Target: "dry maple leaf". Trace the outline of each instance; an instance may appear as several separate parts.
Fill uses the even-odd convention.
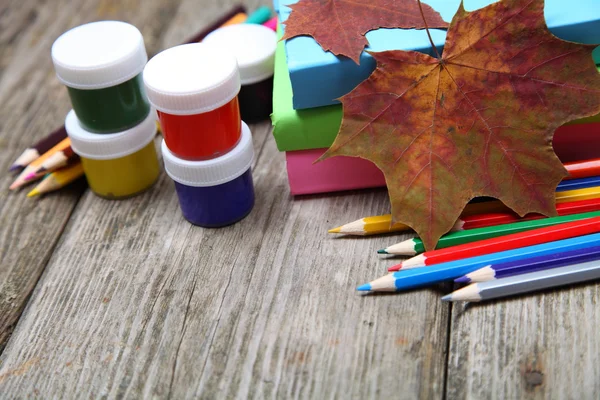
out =
[[[555,216],[555,187],[568,174],[553,151],[551,143],[554,130],[567,121],[600,113],[600,77],[590,55],[595,46],[563,41],[552,35],[545,25],[543,0],[503,0],[476,11],[467,13],[461,5],[449,28],[443,56],[436,58],[417,52],[391,51],[372,53],[378,65],[373,74],[350,93],[342,97],[344,115],[342,125],[334,143],[321,159],[336,155],[356,156],[371,160],[382,170],[385,176],[392,208],[393,222],[402,222],[415,229],[428,249],[433,249],[440,236],[450,229],[468,201],[477,196],[489,196],[497,198],[520,215],[533,212]]]
[[[304,35],[312,36],[325,51],[330,51],[334,54],[347,56],[358,64],[363,49],[368,44],[364,35],[368,32],[380,28],[414,28],[421,29],[425,28],[423,19],[417,2],[412,0],[301,0],[297,3],[289,6],[293,11],[285,22],[285,33],[282,40]],[[445,28],[449,25],[430,6],[423,4],[423,10],[429,27],[436,28]]]

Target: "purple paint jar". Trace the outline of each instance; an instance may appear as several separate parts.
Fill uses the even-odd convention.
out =
[[[254,190],[251,172],[251,165],[254,155],[251,132],[248,126],[242,121],[242,131],[240,140],[231,151],[217,158],[200,161],[191,161],[180,159],[171,152],[164,141],[161,146],[166,173],[174,180],[176,190],[183,215],[192,224],[208,228],[228,226],[242,219],[250,213],[254,204]]]
[[[246,121],[254,121],[268,118],[272,112],[274,61],[277,42],[277,38],[274,31],[262,25],[252,24],[238,24],[219,28],[208,35],[202,42],[230,51],[237,59],[241,83],[241,89],[238,95],[240,110],[242,119]]]

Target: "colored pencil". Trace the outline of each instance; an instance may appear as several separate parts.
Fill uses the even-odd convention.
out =
[[[14,190],[18,188],[31,181],[32,180],[25,180],[25,177],[36,171],[45,161],[57,152],[65,149],[71,145],[70,140],[68,137],[64,139],[41,156],[29,164],[21,173],[14,182],[10,185],[9,189]]]
[[[248,17],[245,22],[246,23],[258,24],[262,24],[266,22],[271,18],[272,14],[271,9],[267,6],[261,6],[255,10],[255,11],[248,15]]]
[[[411,230],[412,229],[403,223],[391,224],[391,214],[378,216],[366,217],[327,231],[330,233],[336,233],[350,235],[358,235],[362,236]],[[556,205],[569,202],[600,198],[600,186],[595,187],[561,192],[556,192]],[[460,218],[462,219],[467,216],[498,212],[505,213],[510,212],[509,208],[505,206],[499,201],[495,200],[484,202],[467,204]],[[456,231],[461,229],[452,229]]]
[[[84,175],[83,168],[81,162],[76,162],[71,165],[51,173],[44,179],[31,191],[27,195],[27,197],[31,197],[60,189]]]
[[[241,24],[246,22],[248,15],[245,13],[238,13],[230,19],[221,25],[219,28],[231,25]]]
[[[552,226],[573,221],[600,216],[600,211],[577,214],[539,219],[531,221],[524,221],[501,225],[455,232],[451,232],[441,237],[437,244],[436,249],[441,249],[473,242],[531,230],[544,227]],[[381,254],[389,254],[413,256],[425,252],[424,244],[420,238],[414,238],[395,244],[377,252]]]
[[[429,251],[420,254],[389,268],[388,271],[396,271],[403,269],[418,268],[446,262],[524,247],[600,232],[600,217],[593,217],[558,224],[493,238],[463,244],[442,249]]]
[[[400,271],[388,274],[369,283],[359,286],[356,290],[363,291],[398,291],[430,285],[454,279],[491,264],[521,260],[544,255],[595,246],[600,246],[600,233],[573,238],[500,252],[439,264],[433,266]]]
[[[15,171],[24,168],[54,146],[66,138],[67,134],[63,124],[63,126],[57,129],[25,150],[15,161],[10,168],[10,171]]]
[[[202,41],[208,34],[220,27],[225,25],[229,23],[229,21],[235,18],[237,19],[241,18],[237,15],[242,13],[245,17],[246,9],[242,4],[235,6],[229,11],[221,17],[202,30],[197,33],[192,37],[188,39],[185,43],[194,43]]]
[[[574,190],[593,187],[596,186],[600,186],[600,176],[590,176],[592,177],[579,178],[564,180],[557,186],[556,191],[558,192],[562,192],[570,190]]]
[[[586,160],[580,161],[567,163],[563,164],[569,173],[569,179],[580,178],[584,178],[592,176],[596,176],[600,175],[600,157],[595,159]]]
[[[73,152],[71,146],[64,149],[59,151],[52,155],[42,163],[38,169],[24,178],[27,181],[36,179],[48,173],[63,167],[70,163],[79,159],[79,156]]]
[[[596,260],[572,265],[513,276],[506,278],[485,282],[475,283],[458,290],[446,296],[442,297],[442,301],[471,301],[475,302],[536,291],[544,289],[593,280],[600,278],[600,261]]]
[[[262,24],[262,25],[271,29],[274,31],[278,30],[277,29],[277,24],[278,20],[277,16],[275,16],[270,19]]]
[[[547,217],[540,214],[531,213],[522,218],[517,213],[511,212],[481,214],[461,217],[451,231],[458,231],[499,225],[521,221],[541,219]],[[557,212],[559,216],[595,211],[600,211],[600,198],[593,198],[591,199],[557,204]]]
[[[486,266],[456,279],[455,283],[462,283],[483,282],[507,277],[520,274],[533,272],[546,269],[560,267],[567,265],[571,265],[600,259],[600,246],[586,248],[565,252],[561,252],[529,259],[502,263]]]

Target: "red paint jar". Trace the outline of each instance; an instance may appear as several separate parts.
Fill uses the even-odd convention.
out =
[[[149,101],[156,108],[166,145],[175,156],[187,160],[206,160],[221,156],[234,148],[240,139],[241,131],[241,120],[237,95],[241,87],[237,61],[233,55],[217,47],[201,43],[194,43],[174,47],[159,53],[149,61],[144,70],[144,82]]]

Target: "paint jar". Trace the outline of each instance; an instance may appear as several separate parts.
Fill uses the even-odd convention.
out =
[[[253,24],[238,24],[217,29],[206,37],[203,43],[210,44],[231,51],[237,59],[240,75],[241,89],[238,95],[242,120],[247,122],[260,120],[269,118],[272,110],[274,59],[277,43],[276,32],[264,26]]]
[[[231,54],[221,49],[202,43],[194,43],[173,47],[158,54],[149,61],[144,70],[144,82],[150,103],[156,108],[164,138],[170,151],[179,158],[189,160],[205,160],[221,156],[233,148],[240,139],[241,121],[237,96],[240,89],[240,81],[236,58]]]
[[[150,106],[144,91],[141,73],[147,61],[147,56],[142,35],[138,29],[132,25],[118,21],[100,21],[79,26],[68,31],[59,37],[52,46],[52,58],[58,79],[67,87],[73,108],[82,126],[89,132],[102,133],[120,132],[135,126],[145,119],[150,111]]]
[[[175,186],[183,216],[192,224],[204,227],[220,227],[232,224],[244,218],[252,210],[254,203],[254,191],[251,170],[251,165],[254,154],[251,133],[247,125],[242,122],[242,131],[240,141],[231,151],[220,157],[203,161],[192,161],[180,159],[171,152],[164,140],[161,148],[167,174],[174,180]]]
[[[80,124],[73,110],[68,113],[65,122],[65,128],[71,140],[71,146],[74,152],[80,156],[83,168],[89,185],[93,192],[101,197],[109,199],[119,199],[133,196],[151,187],[157,179],[159,174],[159,165],[153,140],[156,134],[155,113],[151,113],[137,126],[118,133],[99,135],[85,130]]]

